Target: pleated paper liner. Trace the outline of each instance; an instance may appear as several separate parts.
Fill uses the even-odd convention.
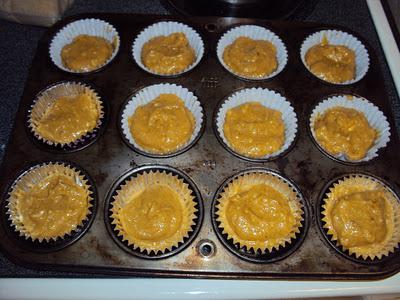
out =
[[[2,220],[8,235],[22,248],[28,251],[40,253],[45,253],[57,251],[63,249],[79,240],[88,230],[93,222],[97,209],[98,201],[97,190],[93,180],[85,170],[75,163],[64,161],[46,161],[30,165],[22,170],[8,188],[1,205]],[[32,237],[23,225],[23,221],[18,218],[18,212],[16,208],[17,199],[14,195],[13,192],[28,185],[39,178],[46,178],[47,175],[58,174],[58,171],[67,176],[74,176],[74,180],[78,183],[85,186],[88,196],[88,204],[86,216],[74,229],[62,236],[52,237]]]
[[[26,116],[26,128],[29,136],[35,144],[44,149],[51,152],[56,152],[67,153],[81,150],[89,146],[95,142],[105,130],[109,115],[109,108],[108,103],[104,101],[92,87],[84,83],[69,81],[62,81],[49,86],[37,94]],[[40,135],[40,133],[36,131],[36,123],[41,119],[57,98],[64,96],[75,96],[83,93],[86,93],[93,97],[99,112],[99,117],[95,128],[94,128],[74,141],[66,143],[52,141]]]
[[[119,51],[120,45],[120,37],[114,26],[102,20],[96,19],[81,19],[68,24],[58,31],[50,43],[49,54],[52,61],[58,68],[66,72],[77,74],[89,74],[101,70],[113,60]],[[64,46],[71,43],[75,37],[83,34],[100,37],[106,39],[113,47],[113,52],[109,58],[105,62],[94,69],[89,71],[77,71],[69,69],[62,63],[61,52]]]
[[[106,198],[104,210],[106,226],[110,235],[117,245],[127,252],[135,256],[145,259],[160,259],[170,257],[179,253],[189,246],[199,232],[203,218],[203,205],[201,195],[195,184],[186,174],[179,170],[165,165],[145,165],[128,171],[115,181]],[[135,245],[133,242],[126,238],[120,230],[118,219],[116,217],[124,194],[134,187],[127,188],[129,184],[138,180],[144,184],[148,181],[150,182],[153,175],[158,177],[161,173],[160,181],[163,182],[162,176],[173,177],[179,182],[179,185],[186,186],[192,198],[193,204],[192,221],[189,229],[186,235],[181,238],[176,244],[169,247],[163,247],[163,249],[147,249],[148,247]],[[118,198],[120,194],[123,195]]]
[[[240,171],[227,178],[221,185],[215,194],[212,204],[211,216],[213,227],[219,239],[226,248],[241,259],[255,263],[272,263],[284,259],[296,251],[300,247],[304,240],[309,227],[310,215],[308,204],[298,188],[292,181],[284,177],[278,173],[272,170],[258,167],[259,168],[251,168]],[[288,189],[296,195],[294,201],[298,203],[299,217],[297,226],[288,238],[273,247],[263,250],[244,245],[234,239],[224,232],[223,224],[219,219],[219,208],[221,196],[228,187],[237,180],[253,174],[260,175],[268,175],[286,185]]]
[[[166,158],[178,155],[188,150],[195,145],[200,138],[205,128],[205,115],[203,106],[196,95],[186,88],[175,84],[163,83],[144,87],[138,90],[124,102],[120,111],[118,119],[118,125],[123,140],[132,150],[146,156],[154,158]],[[195,125],[190,139],[184,144],[177,149],[166,153],[158,153],[145,148],[138,144],[130,131],[128,120],[135,112],[138,107],[145,105],[151,102],[162,94],[174,94],[183,100],[185,106],[192,114],[195,120]]]
[[[278,75],[285,67],[288,61],[288,55],[287,51],[286,46],[279,36],[278,36],[273,32],[266,28],[260,26],[254,25],[241,25],[232,28],[222,35],[218,41],[216,50],[218,59],[221,64],[226,70],[240,79],[256,81],[270,79]],[[276,57],[278,65],[276,70],[269,74],[259,78],[257,77],[249,77],[239,74],[235,72],[224,62],[223,58],[223,54],[226,47],[232,44],[235,40],[242,36],[244,36],[256,40],[264,40],[268,41],[274,45],[276,49]]]
[[[214,132],[221,145],[230,153],[244,160],[255,162],[264,162],[273,160],[283,156],[289,152],[295,144],[295,140],[297,136],[297,127],[298,129],[297,117],[293,107],[288,100],[277,92],[264,88],[255,88],[242,89],[232,93],[220,101],[214,112],[213,125]],[[285,125],[285,141],[281,148],[273,153],[260,157],[255,157],[247,156],[234,150],[225,136],[223,128],[224,126],[226,114],[228,110],[249,102],[258,102],[267,108],[277,110],[282,113],[282,119]]]
[[[332,248],[340,255],[354,262],[369,265],[377,265],[388,262],[400,254],[399,246],[400,240],[400,201],[398,195],[389,183],[373,175],[365,173],[350,173],[335,178],[326,184],[319,195],[317,206],[317,214],[318,226],[325,239]],[[358,253],[351,251],[342,245],[340,243],[328,227],[326,219],[325,210],[326,201],[330,191],[340,184],[348,180],[353,180],[355,179],[365,180],[366,183],[378,186],[391,195],[389,202],[393,205],[394,225],[393,233],[388,242],[381,250],[373,255]]]

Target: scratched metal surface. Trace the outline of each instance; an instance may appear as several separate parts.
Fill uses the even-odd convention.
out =
[[[98,204],[97,213],[90,229],[75,243],[57,252],[37,253],[25,250],[16,243],[12,236],[6,233],[4,221],[0,225],[0,245],[6,255],[12,260],[25,266],[50,270],[122,275],[269,279],[273,278],[358,279],[382,278],[398,272],[400,268],[400,256],[398,252],[393,258],[380,264],[369,265],[353,262],[340,255],[327,243],[318,227],[316,218],[318,194],[333,177],[356,172],[369,173],[388,181],[397,192],[400,184],[399,151],[399,142],[380,70],[375,53],[365,40],[361,39],[367,45],[371,60],[370,70],[364,79],[350,86],[336,86],[324,83],[314,77],[304,68],[299,57],[299,47],[306,36],[322,28],[343,28],[312,23],[290,22],[268,22],[245,19],[221,18],[179,18],[167,16],[154,16],[114,14],[87,14],[66,19],[49,30],[40,40],[23,95],[8,148],[1,169],[0,186],[2,193],[22,169],[33,162],[48,160],[67,160],[82,166],[94,180],[98,193]],[[202,227],[193,242],[183,251],[171,257],[159,260],[149,260],[138,258],[121,249],[110,236],[104,222],[104,202],[110,187],[122,174],[134,167],[146,164],[160,164],[172,166],[186,173],[196,184],[203,198],[204,216]],[[250,167],[263,167],[275,170],[296,183],[311,209],[308,220],[310,227],[300,248],[288,257],[280,261],[266,264],[256,264],[240,259],[229,251],[219,240],[213,229],[211,219],[211,204],[215,193],[223,181],[234,173]],[[141,87],[162,82],[175,83],[186,87],[197,95],[206,110],[206,128],[200,140],[188,151],[176,157],[153,159],[137,154],[125,145],[119,133],[117,124],[119,111],[125,100]],[[299,121],[298,135],[294,147],[284,156],[270,162],[254,163],[239,159],[224,149],[217,140],[212,129],[213,114],[218,102],[234,91],[246,87],[263,87],[275,90],[285,96],[293,105]],[[37,146],[27,135],[24,121],[26,112],[37,92],[54,83],[63,80],[80,81],[91,84],[110,105],[110,117],[104,133],[96,142],[85,149],[74,153],[54,153]],[[391,140],[387,147],[379,152],[379,157],[364,165],[346,165],[332,160],[319,151],[312,141],[308,129],[308,118],[314,106],[325,97],[336,93],[350,93],[363,96],[379,106],[388,118],[392,129]],[[163,78],[150,75],[141,70],[132,60],[130,50],[132,41],[141,29],[159,20],[179,20],[192,26],[202,35],[206,48],[206,53],[199,65],[188,74],[174,78]],[[231,75],[218,63],[215,52],[216,42],[223,32],[235,24],[257,24],[268,27],[279,35],[286,44],[290,59],[284,71],[272,80],[257,82],[243,81]],[[95,17],[103,19],[113,24],[121,35],[121,49],[115,60],[100,72],[84,76],[72,75],[58,70],[51,62],[48,55],[49,42],[56,31],[65,24],[80,17]],[[204,239],[215,245],[215,253],[207,259],[200,255],[198,246]],[[209,32],[206,28],[206,24],[215,24],[215,30]]]

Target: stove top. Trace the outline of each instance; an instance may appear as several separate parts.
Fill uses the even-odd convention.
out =
[[[166,0],[165,3],[167,8],[184,15],[195,16],[217,16],[232,17],[259,18],[273,20],[303,20],[312,12],[318,0],[241,0],[204,0],[200,1],[196,0]]]

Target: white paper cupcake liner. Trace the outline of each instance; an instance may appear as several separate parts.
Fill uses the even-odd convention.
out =
[[[224,126],[226,114],[228,110],[245,103],[250,102],[258,102],[268,108],[280,111],[282,114],[282,118],[285,125],[285,141],[283,146],[278,151],[260,158],[247,157],[256,160],[263,160],[270,159],[279,155],[287,150],[293,142],[296,136],[297,130],[297,117],[289,101],[287,100],[277,92],[271,90],[260,88],[250,88],[238,91],[225,100],[217,112],[216,121],[216,127],[220,137],[229,148],[240,156],[245,157],[247,156],[236,152],[230,145],[224,134],[223,126]]]
[[[99,69],[110,62],[115,57],[119,50],[120,44],[120,38],[118,33],[112,25],[104,21],[97,19],[83,19],[71,23],[62,28],[54,37],[51,42],[49,51],[51,60],[59,68],[67,72],[74,73],[88,73]],[[83,72],[71,70],[64,66],[61,56],[61,52],[64,46],[71,43],[75,37],[83,34],[100,37],[101,37],[110,42],[113,46],[114,50],[110,58],[105,63],[94,70]]]
[[[132,52],[133,58],[139,67],[148,72],[157,75],[172,76],[180,75],[189,71],[193,69],[200,61],[203,56],[204,52],[204,44],[202,39],[198,33],[193,29],[187,25],[181,23],[170,21],[162,21],[154,24],[146,28],[141,32],[139,34],[134,41],[132,47]],[[190,45],[193,49],[195,53],[196,57],[195,62],[183,71],[178,73],[172,74],[161,74],[153,71],[148,68],[142,63],[141,54],[142,49],[144,44],[153,38],[160,36],[166,36],[176,32],[180,32],[184,33]]]
[[[346,82],[338,83],[327,81],[333,84],[342,85],[351,84],[357,82],[363,78],[366,74],[369,68],[370,61],[368,52],[366,48],[357,38],[350,34],[342,31],[332,30],[324,30],[315,33],[307,37],[304,41],[301,46],[300,53],[301,59],[304,65],[313,75],[317,77],[310,69],[307,64],[305,60],[306,54],[310,48],[322,42],[325,37],[330,45],[342,45],[347,47],[354,51],[356,58],[356,69],[355,78]],[[319,79],[326,81],[322,78]]]
[[[57,84],[56,84],[45,90],[38,95],[31,106],[28,117],[28,126],[32,133],[38,140],[50,145],[65,147],[66,146],[70,147],[81,142],[92,133],[94,133],[102,124],[104,117],[104,108],[103,103],[96,91],[95,91],[90,87],[82,83],[76,82],[62,82]],[[61,143],[48,140],[40,135],[36,129],[38,121],[43,117],[47,110],[58,98],[76,96],[84,93],[89,94],[95,101],[98,107],[99,113],[99,117],[95,128],[88,132],[80,138],[70,143]]]
[[[269,30],[265,28],[259,26],[251,25],[242,25],[229,30],[219,39],[216,50],[218,59],[224,68],[233,74],[239,77],[252,80],[263,80],[271,78],[279,74],[285,67],[287,63],[288,59],[288,55],[285,44],[283,42],[276,34]],[[259,78],[247,77],[236,73],[228,67],[225,63],[223,59],[223,55],[224,51],[227,46],[232,44],[235,40],[242,36],[248,37],[255,40],[266,40],[272,43],[276,48],[276,55],[278,66],[276,70],[270,74],[264,77]]]
[[[366,99],[350,95],[338,95],[326,99],[317,105],[312,112],[310,119],[310,129],[315,142],[318,143],[315,134],[314,127],[314,123],[317,117],[325,113],[329,109],[340,106],[342,107],[355,109],[363,113],[369,123],[369,125],[378,131],[378,136],[373,146],[369,150],[364,158],[360,160],[348,160],[344,153],[336,156],[329,153],[321,146],[324,152],[329,156],[333,156],[342,161],[355,163],[368,161],[379,155],[378,154],[378,150],[385,147],[390,140],[390,126],[384,114],[380,111],[378,107],[373,104]]]
[[[166,83],[164,84],[158,84],[149,86],[144,88],[135,94],[127,103],[123,109],[121,120],[121,126],[122,132],[129,143],[135,148],[143,152],[153,155],[160,156],[160,157],[177,153],[192,144],[199,135],[204,121],[204,113],[200,102],[194,94],[187,89],[181,86],[173,84]],[[157,98],[161,94],[174,94],[183,100],[186,108],[189,109],[195,119],[195,126],[192,134],[188,142],[175,151],[163,154],[153,153],[137,144],[130,131],[128,120],[130,116],[132,116],[138,107],[145,105]]]

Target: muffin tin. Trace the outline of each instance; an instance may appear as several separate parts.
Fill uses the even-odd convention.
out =
[[[400,269],[400,253],[397,249],[392,256],[375,263],[361,262],[347,258],[327,240],[319,219],[319,206],[323,192],[334,179],[351,173],[364,173],[380,178],[389,184],[395,192],[399,194],[400,178],[400,145],[384,84],[380,66],[375,52],[363,38],[341,26],[296,22],[272,22],[250,19],[203,17],[180,17],[121,14],[84,14],[62,20],[50,29],[39,42],[1,169],[0,189],[4,193],[1,200],[0,245],[2,250],[11,260],[28,267],[100,274],[196,278],[271,279],[378,279],[397,273]],[[270,170],[290,180],[301,193],[305,207],[305,231],[299,236],[292,253],[255,262],[233,253],[213,228],[214,216],[212,212],[213,199],[222,184],[237,174],[253,167],[265,171]],[[160,164],[167,169],[173,169],[187,181],[193,183],[195,193],[205,206],[199,214],[198,227],[184,246],[167,257],[158,260],[132,255],[110,231],[108,208],[110,194],[123,178],[143,168],[160,168]],[[92,224],[71,243],[64,243],[46,251],[36,251],[38,246],[26,241],[22,242],[15,236],[5,216],[5,201],[9,188],[22,171],[40,161],[65,161],[81,166],[93,180],[93,186],[98,192],[98,207],[94,206]],[[187,151],[168,158],[150,157],[135,152],[124,143],[119,129],[121,109],[125,101],[144,87],[159,83],[169,83],[183,86],[195,94],[203,106],[205,127],[202,135]],[[254,87],[266,88],[277,92],[289,100],[297,116],[298,129],[295,140],[289,150],[272,161],[254,162],[234,156],[219,142],[213,129],[217,104],[236,91]],[[78,81],[90,86],[99,93],[103,102],[110,105],[102,134],[84,149],[50,149],[30,138],[25,118],[37,93],[60,81]],[[332,159],[324,154],[313,142],[309,127],[309,119],[314,107],[324,99],[336,94],[350,94],[364,97],[376,105],[388,119],[392,133],[387,146],[378,151],[378,156],[367,162],[349,165]],[[184,23],[196,30],[204,40],[205,52],[199,64],[182,76],[164,77],[150,74],[139,67],[133,60],[131,50],[133,41],[143,29],[155,23],[169,20]],[[277,34],[285,43],[288,53],[288,61],[284,69],[276,76],[267,80],[251,81],[240,79],[229,72],[217,61],[216,46],[219,38],[234,26],[246,24],[262,26]],[[59,30],[71,22],[86,18],[101,19],[113,25],[120,35],[120,50],[113,60],[97,72],[81,75],[63,71],[53,64],[49,56],[49,47],[52,39]],[[357,83],[345,85],[335,85],[323,82],[308,72],[301,61],[300,50],[303,41],[311,34],[326,29],[340,30],[353,34],[366,46],[370,57],[370,65],[367,74]]]

